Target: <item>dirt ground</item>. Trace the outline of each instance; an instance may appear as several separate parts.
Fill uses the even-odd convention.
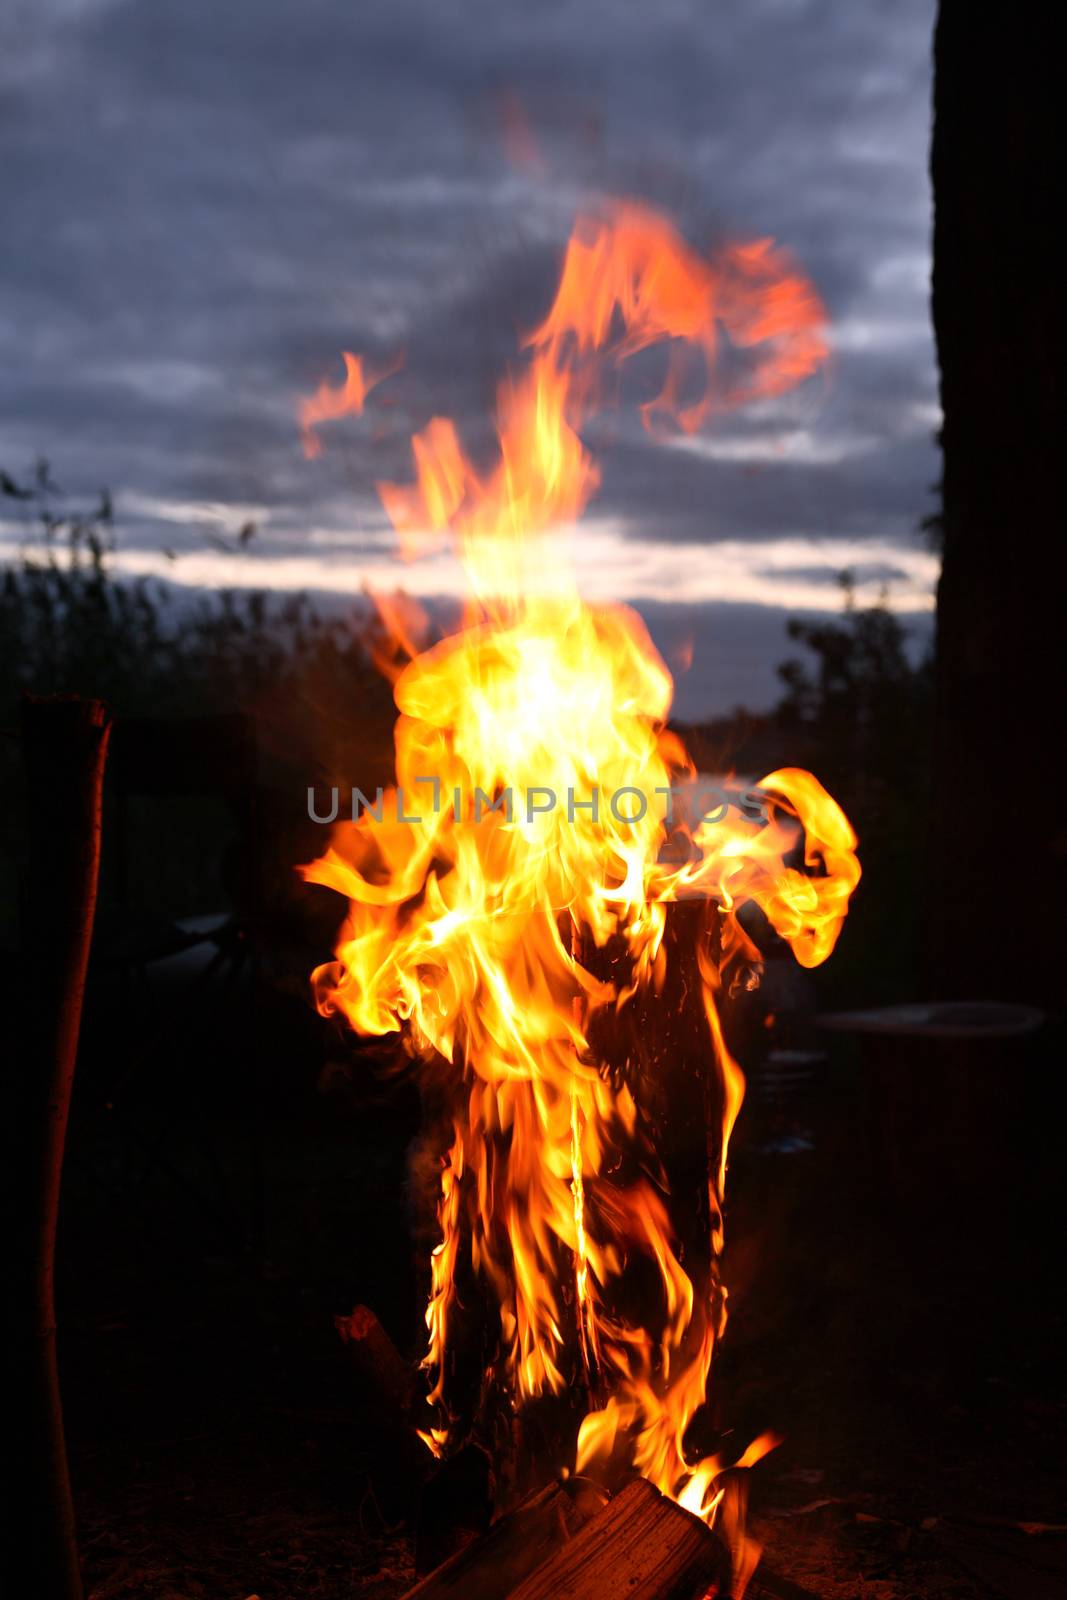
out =
[[[419,1299],[405,1188],[405,1150],[418,1124],[417,1100],[409,1090],[360,1090],[348,1065],[321,1061],[289,1103],[203,1109],[193,1072],[164,1095],[84,1104],[72,1132],[60,1259],[61,1358],[80,1542],[91,1600],[391,1600],[412,1584],[417,1482],[389,1430],[375,1422],[333,1329],[333,1314],[369,1302],[406,1352],[419,1352]],[[856,1175],[816,1150],[772,1156],[742,1145],[733,1172],[728,1261],[732,1316],[715,1377],[723,1415],[740,1437],[774,1427],[785,1442],[751,1474],[751,1523],[769,1567],[826,1600],[954,1600],[985,1595],[1042,1600],[1064,1593],[1063,1497],[1063,1313],[1049,1268],[1047,1229],[1022,1225],[1045,1205],[1040,1189],[956,1218],[947,1233],[922,1216],[859,1200]]]

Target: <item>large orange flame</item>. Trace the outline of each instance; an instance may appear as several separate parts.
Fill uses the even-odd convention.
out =
[[[787,768],[764,779],[765,815],[732,809],[692,827],[679,857],[670,789],[691,768],[679,740],[666,729],[672,680],[633,611],[584,605],[566,572],[546,574],[542,532],[575,519],[598,484],[597,469],[578,435],[608,372],[644,348],[670,340],[665,383],[644,411],[647,425],[699,426],[715,408],[784,391],[815,372],[826,357],[823,308],[810,284],[769,241],[729,248],[713,263],[699,257],[661,217],[628,204],[577,225],[550,313],[526,341],[527,365],[499,391],[499,461],[487,475],[475,470],[451,421],[436,417],[413,440],[415,483],[379,487],[388,514],[411,549],[427,535],[454,536],[470,582],[463,630],[412,659],[396,681],[396,789],[356,822],[341,826],[305,877],[339,891],[349,902],[336,960],[313,975],[320,1010],[341,1013],[362,1034],[403,1032],[414,1055],[451,1087],[453,1134],[441,1174],[425,1365],[432,1377],[424,1439],[440,1453],[455,1430],[448,1359],[461,1254],[498,1309],[497,1351],[488,1374],[519,1410],[540,1396],[580,1390],[584,1412],[577,1438],[578,1470],[622,1457],[695,1514],[713,1516],[723,1462],[688,1460],[685,1433],[706,1395],[711,1357],[725,1321],[725,1295],[712,1275],[695,1283],[683,1266],[664,1173],[645,1116],[624,1073],[606,1071],[590,1043],[595,1020],[663,987],[667,904],[682,897],[705,897],[710,917],[697,954],[707,1026],[708,1072],[717,1078],[723,1129],[709,1170],[710,1256],[719,1252],[728,1138],[743,1095],[743,1075],[725,1045],[718,1010],[724,966],[756,956],[737,914],[752,900],[807,966],[830,955],[859,874],[854,835],[840,808],[810,774]],[[638,1316],[619,1289],[636,1258],[653,1270],[657,1303]],[[723,347],[745,376],[718,381]],[[321,393],[302,421],[336,412]],[[768,1444],[757,1440],[740,1463],[749,1465]],[[618,1151],[637,1155],[619,1178]]]

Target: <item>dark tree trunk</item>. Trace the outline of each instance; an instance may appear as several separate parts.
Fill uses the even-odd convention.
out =
[[[1065,833],[1058,763],[1063,703],[1063,518],[1054,451],[1055,336],[1062,293],[1054,193],[1053,60],[1048,9],[1029,0],[1009,9],[942,0],[935,38],[935,118],[931,165],[935,203],[933,301],[944,416],[944,565],[938,593],[936,739],[928,885],[927,988],[937,998],[1003,998],[1060,1004],[1059,928],[1064,887]]]
[[[14,1526],[6,1547],[19,1575],[42,1600],[80,1600],[81,1590],[56,1362],[53,1263],[65,1138],[95,906],[100,848],[102,785],[110,723],[102,703],[63,697],[25,701],[23,735],[30,817],[25,939],[24,1026],[21,1058],[12,1063],[11,1104],[15,1146],[10,1170],[14,1186],[12,1316],[15,1339],[11,1392],[18,1397],[8,1417],[8,1445],[15,1468],[8,1492]]]

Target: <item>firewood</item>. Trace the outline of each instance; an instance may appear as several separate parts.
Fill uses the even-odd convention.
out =
[[[335,1326],[370,1396],[379,1407],[409,1421],[418,1398],[418,1376],[400,1354],[374,1312],[366,1306],[357,1305],[349,1315],[335,1317]]]
[[[715,1535],[698,1519],[663,1496],[648,1480],[635,1479],[617,1494],[570,1542],[558,1550],[515,1589],[496,1592],[509,1595],[511,1600],[702,1600],[717,1583],[728,1582],[729,1555]]]
[[[403,1600],[503,1600],[558,1549],[579,1532],[603,1507],[603,1493],[582,1479],[564,1485],[553,1483],[520,1503],[515,1509],[500,1517],[483,1537],[463,1549],[407,1593]]]

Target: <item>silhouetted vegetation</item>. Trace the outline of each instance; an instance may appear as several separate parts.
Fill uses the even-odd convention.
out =
[[[42,463],[31,482],[0,473],[0,495],[28,514],[26,543],[0,576],[0,727],[15,735],[21,694],[71,693],[104,699],[118,718],[180,718],[239,712],[254,719],[262,834],[260,870],[291,887],[294,864],[314,848],[300,837],[306,785],[336,782],[385,783],[391,770],[393,707],[390,686],[371,658],[383,641],[366,609],[326,616],[303,594],[276,596],[252,590],[205,594],[151,577],[127,578],[118,572],[111,496],[104,492],[88,510],[71,508]],[[160,799],[126,808],[122,824],[139,838],[134,876],[139,900],[175,915],[218,906],[221,844],[216,809],[191,806],[186,797],[173,807]],[[6,807],[0,842],[0,871],[7,919],[18,901],[24,872],[23,806]],[[19,742],[13,736],[0,741],[0,776],[8,793],[20,782]],[[110,896],[115,831],[113,815],[105,824],[104,904]],[[3,939],[17,939],[17,918],[0,930]]]
[[[774,710],[760,715],[738,710],[727,718],[684,730],[687,745],[699,769],[712,772],[734,771],[754,780],[781,766],[802,766],[812,771],[843,806],[859,836],[864,876],[850,907],[848,930],[830,963],[813,975],[826,1003],[870,1003],[915,997],[918,981],[918,929],[923,900],[922,869],[928,814],[934,667],[930,651],[915,661],[905,625],[890,609],[885,594],[871,606],[858,605],[851,575],[842,573],[843,610],[837,618],[791,621],[787,633],[803,650],[777,668],[784,692]]]
[[[929,651],[916,664],[908,657],[906,628],[883,599],[871,607],[858,607],[849,573],[841,574],[845,610],[840,620],[789,623],[789,635],[808,651],[807,660],[789,659],[778,670],[785,692],[774,717],[786,761],[808,766],[844,806],[860,838],[864,877],[850,912],[848,933],[820,982],[829,995],[847,997],[849,1002],[915,998],[918,981],[918,934],[923,902],[922,867],[928,820],[933,702],[933,658]]]
[[[777,708],[776,718],[785,733],[816,744],[820,754],[819,776],[830,788],[843,783],[850,788],[853,805],[875,806],[886,789],[919,793],[928,758],[924,737],[931,709],[932,660],[928,653],[916,665],[908,657],[906,629],[882,597],[876,605],[858,608],[851,574],[844,572],[840,580],[844,598],[843,616],[838,620],[789,622],[788,636],[804,646],[813,660],[788,659],[777,670],[786,691]]]
[[[6,721],[21,690],[40,693],[73,692],[106,699],[117,715],[167,715],[240,710],[281,715],[286,705],[312,703],[326,719],[349,712],[355,695],[363,696],[381,681],[367,654],[365,618],[324,617],[302,593],[276,598],[255,590],[198,596],[151,578],[119,579],[113,560],[116,546],[111,498],[106,491],[89,511],[69,509],[42,462],[32,483],[21,484],[6,472],[0,475],[0,492],[35,512],[34,535],[4,572],[0,593],[0,673]]]

